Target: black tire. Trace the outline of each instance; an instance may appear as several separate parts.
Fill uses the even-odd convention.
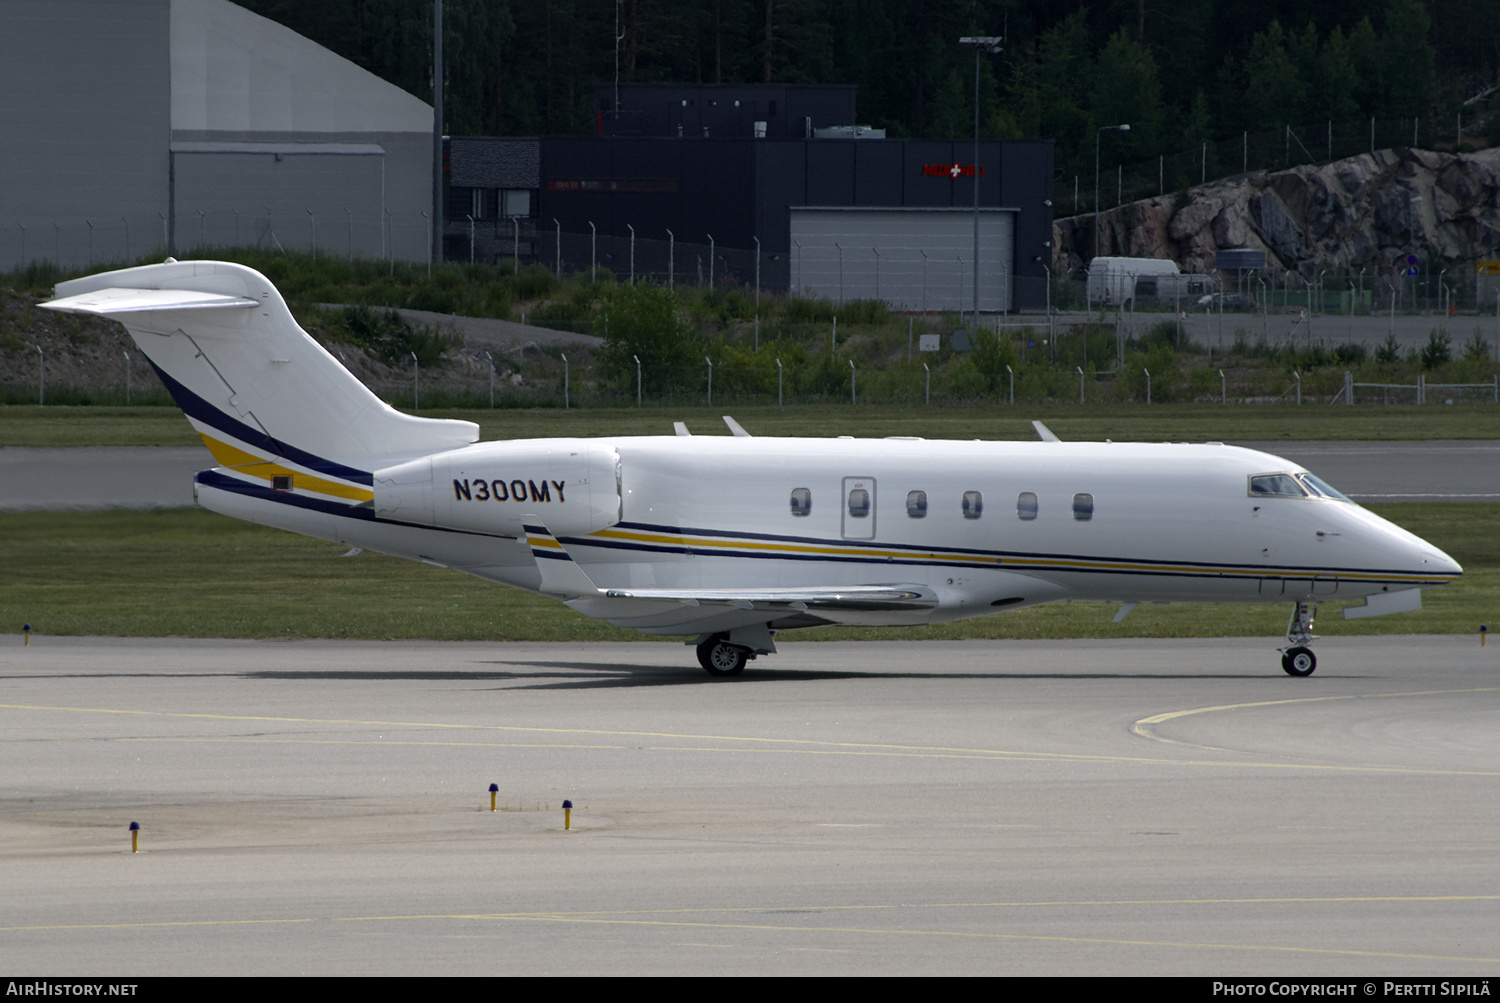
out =
[[[697,655],[701,666],[710,674],[716,676],[734,676],[742,672],[748,659],[748,650],[742,647],[729,644],[724,635],[716,635],[697,645]]]
[[[1285,672],[1295,677],[1303,677],[1310,676],[1316,668],[1316,657],[1310,649],[1298,646],[1287,649],[1282,655],[1282,665]]]

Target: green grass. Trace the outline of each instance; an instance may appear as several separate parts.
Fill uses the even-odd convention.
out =
[[[1187,404],[1146,405],[1132,404],[1035,404],[941,407],[832,404],[777,406],[730,404],[707,407],[420,411],[430,417],[462,418],[479,422],[483,439],[602,435],[671,434],[673,420],[685,420],[694,434],[729,434],[719,415],[732,413],[753,435],[850,436],[919,435],[930,438],[1034,439],[1031,419],[1043,420],[1061,438],[1075,440],[1112,438],[1117,441],[1500,439],[1500,410],[1491,405],[1357,407]],[[200,441],[176,408],[0,406],[0,446],[193,445]]]
[[[0,633],[16,633],[28,622],[39,635],[71,635],[478,640],[645,640],[644,636],[585,618],[558,602],[425,565],[367,553],[344,560],[342,546],[259,527],[194,508],[143,512],[0,514]],[[1500,620],[1500,504],[1410,504],[1371,507],[1454,555],[1467,569],[1459,582],[1426,592],[1422,611],[1353,621],[1342,621],[1335,602],[1325,605],[1317,630],[1326,635],[1397,633],[1465,633]],[[792,635],[807,639],[1093,638],[1187,636],[1277,636],[1283,631],[1289,606],[1141,606],[1122,625],[1110,622],[1115,607],[1100,603],[1058,604],[928,628],[821,628]]]

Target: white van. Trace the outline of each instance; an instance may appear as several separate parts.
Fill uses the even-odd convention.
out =
[[[1090,260],[1086,291],[1088,308],[1128,305],[1135,297],[1137,280],[1150,279],[1153,296],[1158,279],[1168,276],[1178,276],[1180,272],[1176,262],[1169,259],[1103,256]]]

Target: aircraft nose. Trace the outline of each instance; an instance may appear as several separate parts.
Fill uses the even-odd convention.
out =
[[[1434,573],[1456,578],[1462,575],[1463,570],[1456,560],[1443,551],[1436,548],[1429,548],[1423,558],[1424,564],[1432,568]]]

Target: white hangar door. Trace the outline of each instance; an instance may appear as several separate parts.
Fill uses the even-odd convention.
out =
[[[894,207],[790,207],[791,285],[794,294],[827,299],[835,303],[876,298],[901,311],[964,311],[972,307],[974,275],[974,214],[972,209]],[[1015,209],[981,208],[979,215],[979,309],[984,312],[1008,311],[1012,303]]]

